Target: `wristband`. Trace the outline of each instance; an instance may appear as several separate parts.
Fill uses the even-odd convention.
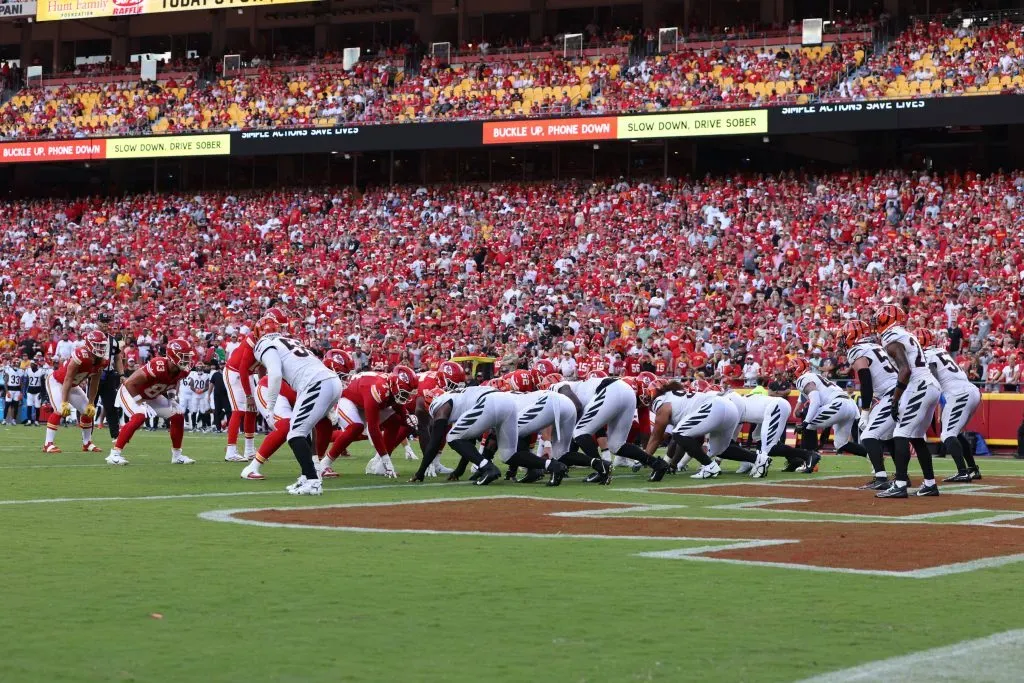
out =
[[[908,386],[908,383],[904,382],[897,382],[896,387],[898,389],[902,391],[906,390]]]

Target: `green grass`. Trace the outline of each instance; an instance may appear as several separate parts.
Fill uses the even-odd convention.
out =
[[[786,681],[1024,626],[1019,599],[1024,563],[924,580],[640,558],[635,552],[680,548],[680,541],[621,541],[372,534],[253,527],[200,520],[198,513],[222,508],[318,505],[484,495],[469,485],[412,486],[362,475],[367,449],[341,463],[342,478],[329,483],[322,499],[296,499],[282,493],[298,472],[289,452],[280,452],[265,470],[269,480],[251,483],[237,478],[242,465],[223,463],[223,437],[186,435],[185,452],[200,461],[193,467],[170,466],[167,433],[139,433],[124,454],[134,463],[125,469],[101,466],[103,454],[42,455],[40,429],[0,427],[0,525],[3,529],[0,681],[447,681]],[[641,477],[619,477],[609,489],[585,486],[576,475],[558,489],[497,482],[485,492],[632,502],[664,502],[636,489],[647,484]],[[822,474],[864,474],[864,462],[853,458],[826,458]],[[984,462],[984,473],[1024,474],[1021,462]],[[63,430],[57,442],[69,451],[77,442],[77,430]],[[717,501],[686,496],[687,514]],[[879,552],[898,552],[898,538],[879,538]],[[115,497],[176,496],[226,494],[153,500],[109,500]],[[11,500],[100,499],[8,504]],[[400,473],[411,474],[411,464],[395,458]],[[96,443],[107,449],[107,435],[96,432]],[[669,486],[689,485],[689,478],[675,477]]]

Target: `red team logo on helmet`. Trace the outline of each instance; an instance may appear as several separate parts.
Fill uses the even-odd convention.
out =
[[[396,366],[388,378],[388,386],[397,403],[402,404],[407,402],[418,385],[418,381],[415,375],[411,369],[405,366]]]
[[[195,361],[195,352],[193,346],[188,340],[182,339],[174,339],[168,343],[166,355],[168,360],[177,367],[187,371],[191,369]]]
[[[98,330],[92,330],[86,334],[84,340],[87,347],[92,355],[97,358],[106,358],[108,351],[108,339],[106,334]]]
[[[847,321],[842,327],[840,333],[840,337],[846,347],[850,348],[871,334],[870,326],[865,321],[858,319]]]
[[[655,383],[658,379],[656,375],[649,371],[644,371],[639,373],[636,377],[641,386],[645,389]]]
[[[527,370],[515,370],[504,379],[512,391],[521,392],[526,392],[535,391],[537,382],[535,374],[531,371]]]
[[[906,314],[902,308],[894,304],[888,304],[881,307],[876,313],[873,319],[873,326],[876,332],[881,334],[890,328],[894,326],[903,324],[906,320]]]
[[[555,373],[559,370],[552,361],[548,359],[538,359],[534,365],[534,369],[542,376],[547,376]]]
[[[934,333],[930,329],[924,328],[916,329],[913,334],[920,344],[922,348],[931,348],[936,346],[936,338]]]
[[[589,373],[586,379],[602,378],[606,378],[609,376],[607,372],[603,370],[598,369],[593,371]]]
[[[622,377],[621,380],[629,386],[640,401],[644,402],[647,391],[646,390],[646,385],[640,381],[638,377],[631,376],[629,377]]]
[[[355,368],[355,362],[351,354],[343,350],[337,349],[331,349],[325,354],[323,362],[325,366],[336,373],[342,379],[347,379]]]
[[[463,385],[467,379],[466,373],[461,365],[453,361],[445,361],[439,367],[437,373],[447,390],[455,389]]]
[[[289,321],[287,316],[283,310],[277,307],[273,307],[266,310],[263,315],[258,321],[256,325],[258,336],[283,331],[288,327]]]

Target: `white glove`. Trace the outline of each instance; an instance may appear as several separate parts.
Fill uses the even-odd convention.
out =
[[[394,468],[391,459],[389,455],[380,456],[383,463],[384,469],[384,476],[387,478],[397,478],[398,474]]]
[[[147,418],[150,419],[157,417],[156,411],[147,403],[143,404],[145,413]]]
[[[870,411],[866,410],[861,410],[860,418],[858,423],[861,436],[867,430],[869,423]]]
[[[414,430],[419,430],[419,425],[418,418],[413,414],[407,414],[406,419],[407,425]]]

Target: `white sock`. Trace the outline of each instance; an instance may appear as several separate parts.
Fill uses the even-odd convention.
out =
[[[256,473],[260,473],[260,469],[261,465],[260,461],[256,459],[253,459],[248,466],[251,472]]]
[[[887,478],[887,474],[884,470],[882,471],[876,471],[874,474],[875,478]]]
[[[908,481],[897,480],[896,483],[898,486],[905,487],[908,485]]]
[[[181,450],[180,448],[176,449],[172,448],[172,457],[177,457],[182,455]]]
[[[601,450],[601,459],[608,463],[612,462],[612,457],[611,452],[607,449]]]
[[[486,459],[482,459],[478,466],[478,468],[485,468],[490,464],[490,460]]]
[[[226,455],[238,455],[237,448],[237,444],[228,444],[226,448]]]
[[[112,447],[111,450],[110,455],[116,456],[120,456],[121,454],[121,450],[116,448],[117,447]]]
[[[255,453],[255,441],[254,437],[250,438],[251,437],[246,437],[244,441],[245,441],[245,453]]]
[[[46,434],[45,441],[46,444],[52,444],[54,441],[57,433],[56,429],[51,428],[48,426],[46,430]]]
[[[935,479],[925,479],[922,483],[926,486],[933,486],[937,483]]]
[[[81,430],[82,432],[82,436],[83,446],[91,442],[92,428],[86,428]]]

